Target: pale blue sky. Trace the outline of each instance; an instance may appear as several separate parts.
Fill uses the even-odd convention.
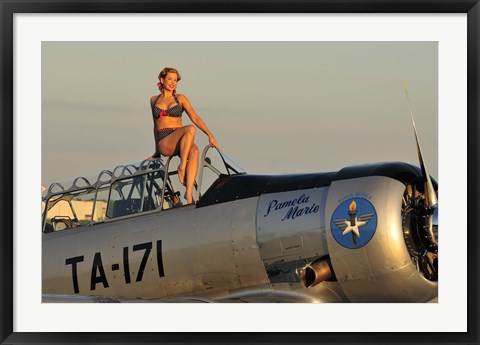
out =
[[[83,175],[90,175],[119,164],[142,160],[154,151],[152,115],[149,106],[149,98],[158,92],[156,85],[158,72],[165,66],[177,68],[182,75],[177,91],[187,95],[197,112],[214,134],[223,150],[249,172],[270,174],[321,171],[335,171],[349,165],[385,161],[402,161],[419,165],[402,80],[407,81],[412,108],[429,174],[438,177],[438,59],[436,42],[42,42],[42,183],[46,184]],[[207,144],[207,137],[198,130],[196,142],[200,148]]]

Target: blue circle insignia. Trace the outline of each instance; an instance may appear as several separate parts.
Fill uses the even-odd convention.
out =
[[[331,218],[330,226],[332,234],[336,241],[345,248],[356,249],[363,247],[372,239],[375,233],[377,225],[377,216],[375,208],[367,199],[361,198],[352,198],[341,203],[334,211]]]

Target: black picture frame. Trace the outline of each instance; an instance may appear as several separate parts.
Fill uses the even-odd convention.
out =
[[[385,343],[405,344],[422,343],[453,344],[478,344],[478,318],[479,314],[478,293],[478,246],[478,217],[468,217],[468,278],[468,332],[462,333],[290,333],[144,333],[26,333],[13,332],[13,228],[13,183],[14,179],[13,160],[13,57],[14,14],[19,13],[467,13],[468,75],[467,137],[468,173],[468,199],[457,201],[466,204],[468,214],[477,216],[479,188],[478,183],[479,83],[479,25],[480,9],[479,0],[319,0],[249,0],[245,1],[209,0],[146,1],[124,0],[109,1],[105,0],[91,1],[41,0],[37,1],[17,0],[0,0],[2,37],[1,46],[1,129],[1,163],[0,168],[1,188],[0,218],[3,226],[0,232],[1,250],[0,280],[1,298],[0,340],[2,344],[174,344],[198,343],[202,344],[221,343],[225,344],[242,343],[287,343],[358,344]],[[412,315],[413,320],[424,317],[421,315]]]

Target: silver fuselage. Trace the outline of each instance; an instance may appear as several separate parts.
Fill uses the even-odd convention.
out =
[[[202,298],[210,300],[337,302],[425,302],[437,297],[437,282],[426,279],[414,264],[405,243],[402,222],[402,198],[405,192],[405,184],[394,178],[374,175],[332,180],[329,185],[272,192],[260,192],[256,195],[205,205],[191,205],[130,215],[92,225],[44,234],[42,244],[43,294],[126,297],[148,299],[163,299]],[[311,288],[304,287],[300,282],[298,270],[321,258],[328,258],[335,276]],[[341,208],[355,200],[359,203],[358,216],[362,216],[361,206],[370,207],[369,211],[362,211],[370,217],[363,223],[357,220],[357,228],[353,227],[348,214]],[[334,225],[344,219],[350,224],[343,232]],[[368,235],[368,243],[362,243]]]

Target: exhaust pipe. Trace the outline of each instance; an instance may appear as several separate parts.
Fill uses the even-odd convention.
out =
[[[297,273],[303,286],[307,288],[313,287],[322,282],[331,278],[332,276],[332,271],[330,267],[329,260],[327,259],[323,259],[321,260],[310,264],[303,268],[298,269]]]

